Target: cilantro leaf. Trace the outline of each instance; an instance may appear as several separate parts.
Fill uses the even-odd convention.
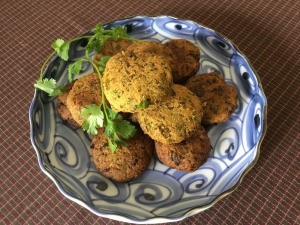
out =
[[[51,46],[55,51],[59,57],[65,61],[68,61],[69,57],[69,53],[70,41],[65,41],[62,39],[58,39],[54,42],[53,42]]]
[[[116,39],[124,37],[129,37],[127,33],[127,29],[121,26],[117,26],[117,27],[112,28],[112,38]]]
[[[106,121],[105,126],[105,131],[104,133],[106,137],[113,137],[115,132],[115,123],[111,120],[110,119]]]
[[[62,47],[65,42],[63,39],[58,39],[54,41],[51,46],[55,51],[57,51]]]
[[[108,117],[105,126],[105,135],[108,137],[113,137],[114,139],[118,139],[115,137],[119,137],[120,134],[121,138],[128,139],[134,136],[136,132],[136,129],[134,125],[130,124],[130,122],[126,120],[123,119],[122,116],[111,109],[109,108],[107,108],[108,113]]]
[[[48,93],[49,96],[57,96],[61,94],[64,90],[64,87],[58,87],[55,79],[51,78],[52,79],[45,78],[44,79],[38,80],[34,85],[34,87],[43,91],[47,93]]]
[[[97,133],[97,129],[104,126],[103,125],[104,119],[104,115],[99,105],[94,104],[90,104],[83,108],[80,115],[83,118],[85,118],[82,125],[82,129],[88,133],[92,135],[98,134]]]
[[[69,65],[68,68],[68,78],[71,83],[73,79],[73,75],[79,74],[80,70],[82,69],[82,65],[83,61],[81,60],[79,60],[74,63]]]
[[[136,129],[134,125],[133,125],[128,121],[123,119],[120,114],[117,114],[116,118],[114,119],[115,125],[115,129],[117,133],[121,135],[124,139],[128,139],[134,136],[136,132]]]
[[[104,25],[98,24],[94,30],[94,34],[93,36],[88,43],[86,47],[86,51],[87,55],[94,51],[97,52],[101,51],[102,48],[107,39],[113,38],[114,39],[123,38],[132,39],[127,33],[127,31],[125,27],[119,26],[115,27],[110,30],[105,30],[103,26]]]
[[[97,24],[95,29],[95,33],[98,34],[102,34],[105,30],[103,25],[101,24]]]
[[[107,118],[105,118],[105,129],[104,134],[108,139],[110,149],[111,148],[112,152],[115,152],[117,147],[118,146],[122,145],[123,146],[127,146],[127,144],[124,139],[128,139],[134,136],[136,132],[136,130],[135,126],[131,125],[129,121],[123,119],[122,116],[113,110],[107,107],[106,106]]]
[[[122,135],[120,132],[121,129],[118,128],[119,124],[115,121],[111,121],[109,120],[105,127],[105,131],[104,133],[107,138],[109,146],[114,154],[118,146],[127,146],[126,140],[125,142],[123,139],[123,135],[126,134],[122,132]],[[133,125],[133,130],[135,134],[135,128]],[[124,131],[126,129],[128,129],[124,127]],[[128,120],[127,122],[129,123]],[[119,115],[118,113],[117,115]]]
[[[108,140],[109,148],[111,149],[112,153],[115,153],[118,146],[118,144],[111,139],[109,137]]]
[[[87,54],[89,54],[94,51],[99,52],[102,48],[104,44],[108,37],[104,36],[103,32],[104,31],[100,29],[96,29],[96,32],[92,38],[91,38],[86,47]]]
[[[64,86],[60,87],[57,87],[56,90],[55,88],[52,94],[49,96],[58,96],[64,92],[68,90],[68,87]]]
[[[105,56],[101,57],[101,58],[98,63],[99,65],[99,70],[101,74],[104,72],[106,65],[106,64],[110,58],[110,56]]]

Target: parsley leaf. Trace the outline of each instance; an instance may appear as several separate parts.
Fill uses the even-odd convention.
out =
[[[51,46],[55,51],[59,57],[65,61],[68,61],[69,57],[69,53],[70,41],[65,41],[62,39],[58,39],[54,42],[53,42]]]
[[[43,91],[47,93],[48,93],[49,96],[57,96],[61,94],[64,90],[66,88],[62,87],[58,87],[55,79],[51,78],[52,79],[45,78],[44,79],[38,80],[34,85],[34,87]]]
[[[85,118],[82,125],[82,129],[88,133],[92,135],[98,134],[97,133],[98,131],[96,130],[103,126],[104,119],[104,115],[102,111],[100,106],[95,104],[90,104],[83,108],[80,115],[83,118]]]
[[[81,60],[79,60],[74,63],[69,65],[68,68],[68,78],[71,83],[73,79],[73,75],[79,74],[80,70],[82,69],[82,65],[83,61]]]

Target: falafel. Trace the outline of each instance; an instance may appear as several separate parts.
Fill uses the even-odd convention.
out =
[[[225,80],[224,79],[219,73],[215,72],[209,72],[211,73],[199,74],[195,75],[188,79],[185,85],[185,86],[199,97],[201,98],[207,91],[211,89],[212,85],[217,84],[225,84]]]
[[[86,76],[75,81],[75,82],[67,97],[67,106],[70,111],[72,118],[80,125],[82,125],[84,118],[80,117],[81,111],[85,106],[86,106],[90,104],[100,104],[102,101],[102,95],[99,78],[97,74],[93,73]]]
[[[200,98],[204,105],[204,112],[202,122],[204,124],[212,124],[217,123],[224,122],[229,119],[230,116],[233,112],[237,106],[238,93],[236,88],[227,84],[224,79],[221,75],[215,72],[211,72],[213,73],[201,74],[194,76],[187,81],[185,85],[187,88],[193,92]]]
[[[154,145],[153,141],[148,136],[144,134],[139,130],[133,138],[127,140],[127,146],[118,146],[114,154],[109,147],[108,141],[104,134],[104,128],[98,130],[98,133],[93,138],[91,143],[92,157],[94,163],[99,173],[108,178],[118,182],[126,182],[135,179],[143,173],[147,168],[152,158],[153,153],[154,149]]]
[[[73,82],[66,85],[67,90],[58,96],[57,101],[57,111],[59,116],[63,122],[64,122],[71,127],[76,129],[77,128],[81,127],[80,126],[72,117],[69,109],[67,106],[67,97],[74,84],[74,82]]]
[[[125,39],[121,38],[117,39],[112,39],[112,38],[105,41],[103,46],[99,52],[96,52],[93,58],[94,63],[97,65],[98,65],[98,63],[103,56],[112,56],[122,51],[125,51],[132,43],[132,41]]]
[[[108,60],[103,76],[103,82],[105,95],[114,110],[120,112],[128,112],[135,113],[139,108],[140,104],[146,101],[148,104],[152,104],[171,93],[172,77],[170,67],[165,59],[161,56],[149,53],[134,53],[122,52],[115,55]]]
[[[141,127],[143,131],[156,141],[166,144],[171,144],[178,143],[189,137],[200,124],[202,119],[203,112],[202,108],[202,104],[199,98],[193,93],[185,87],[181,85],[174,84],[172,88],[174,94],[163,99],[159,102],[154,105],[150,105],[148,108],[138,111],[138,120]]]
[[[175,66],[174,63],[174,59],[173,52],[165,45],[161,43],[157,42],[142,40],[143,41],[138,41],[133,43],[129,46],[128,47],[126,51],[130,53],[150,53],[154,54],[159,55],[166,59],[166,60],[169,64],[171,68],[171,69]]]
[[[174,63],[172,68],[172,72],[174,83],[179,83],[179,84],[184,82],[189,78],[197,73],[199,69],[200,65],[200,51],[198,47],[190,41],[189,41],[185,39],[174,39],[165,43],[165,47],[166,46],[172,51],[175,63]]]
[[[159,160],[165,165],[175,169],[187,172],[193,172],[197,170],[203,163],[205,163],[210,152],[211,148],[210,141],[208,136],[205,130],[202,126],[199,126],[196,132],[192,136],[181,142],[176,144],[166,144],[155,142],[155,146],[156,154]]]

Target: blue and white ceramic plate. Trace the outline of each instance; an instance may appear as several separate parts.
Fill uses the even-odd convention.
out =
[[[54,182],[63,195],[100,216],[125,222],[142,223],[157,223],[177,221],[200,212],[212,206],[220,199],[236,189],[244,176],[258,160],[261,142],[266,131],[266,108],[267,102],[257,75],[253,70],[247,60],[234,45],[234,44],[214,31],[194,22],[166,16],[151,17],[139,16],[131,18],[124,19],[106,24],[107,29],[118,25],[126,26],[130,35],[138,39],[143,39],[165,43],[171,39],[185,38],[191,41],[201,49],[201,55],[199,73],[205,73],[213,71],[219,71],[228,83],[235,86],[239,92],[238,106],[228,121],[206,128],[213,148],[206,163],[193,173],[187,173],[175,170],[165,166],[154,157],[148,168],[140,178],[128,183],[115,183],[98,174],[91,159],[90,144],[91,138],[80,129],[74,130],[62,123],[57,114],[56,107],[57,99],[39,91],[36,92],[30,107],[29,115],[31,127],[31,140],[37,154],[40,167]],[[46,71],[44,77],[56,79],[60,85],[67,83],[67,67],[71,63],[84,55],[84,43],[80,41],[71,46],[69,62],[63,61],[57,57],[53,58]],[[86,75],[92,71],[92,67],[86,64],[82,73],[78,77]]]

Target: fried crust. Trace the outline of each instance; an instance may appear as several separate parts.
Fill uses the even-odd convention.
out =
[[[174,39],[165,43],[166,46],[172,51],[175,63],[174,64],[172,68],[172,72],[174,83],[179,83],[179,84],[184,82],[189,78],[197,73],[199,69],[200,65],[199,60],[200,62],[200,51],[198,47],[191,42],[187,40],[183,39]]]
[[[141,175],[147,168],[152,158],[153,153],[154,149],[154,144],[152,140],[146,135],[139,131],[137,133],[134,137],[126,141],[128,146],[121,146],[117,147],[116,152],[112,153],[107,140],[103,133],[103,129],[100,129],[97,135],[94,136],[91,143],[92,157],[95,165],[100,174],[108,178],[118,182],[126,182],[135,179]]]
[[[81,111],[85,106],[86,106],[90,104],[100,104],[102,100],[102,94],[98,75],[94,73],[93,73],[77,80],[75,82],[67,97],[67,106],[70,111],[72,118],[80,125],[82,125],[84,118],[80,117]]]
[[[147,108],[143,110],[138,111],[138,120],[141,127],[146,134],[156,141],[167,144],[179,143],[190,136],[201,122],[203,113],[202,104],[199,98],[189,90],[185,87],[181,85],[174,84],[173,87],[174,94],[165,98],[160,102],[154,105],[151,105]]]
[[[194,93],[200,98],[204,105],[204,112],[202,122],[204,124],[212,124],[227,121],[237,106],[238,93],[236,88],[227,84],[224,79],[221,75],[215,72],[210,73],[197,75],[191,78],[186,82],[185,86]]]
[[[171,93],[172,77],[170,67],[164,58],[161,56],[149,53],[136,53],[121,52],[110,58],[106,65],[103,77],[103,84],[106,97],[113,109],[119,112],[127,112],[134,113],[139,109],[139,105],[146,100],[149,104],[153,104]]]
[[[175,169],[187,172],[193,172],[199,168],[203,163],[205,163],[209,154],[211,149],[209,137],[208,137],[206,132],[203,127],[200,126],[196,132],[189,138],[179,143],[175,144],[166,144],[155,142],[155,146],[156,154],[160,161],[165,165]]]

